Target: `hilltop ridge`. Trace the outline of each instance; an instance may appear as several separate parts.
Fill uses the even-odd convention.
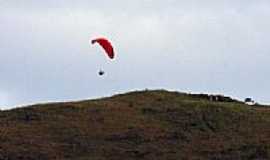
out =
[[[147,90],[120,94],[110,97],[92,100],[86,100],[74,102],[40,104],[4,111],[0,111],[0,159],[7,159],[11,160],[24,159],[30,160],[33,159],[77,159],[81,160],[92,159],[96,160],[115,159],[153,159],[157,160],[170,159],[270,159],[270,110],[268,107],[259,105],[251,106],[247,105],[240,101],[225,96],[201,94],[191,94],[158,90],[151,91]]]

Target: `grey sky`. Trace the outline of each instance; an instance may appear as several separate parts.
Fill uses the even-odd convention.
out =
[[[270,1],[264,0],[206,0],[202,1],[196,0],[145,0],[127,1],[121,0],[109,1],[101,0],[95,1],[79,0],[75,2],[70,0],[53,0],[41,1],[31,0],[25,1],[21,0],[0,0],[0,28],[1,32],[0,41],[0,105],[2,109],[18,105],[51,101],[64,101],[106,96],[131,90],[149,88],[161,88],[189,92],[219,93],[239,98],[251,97],[260,102],[270,103],[269,85],[270,71],[269,67],[270,53],[270,20]],[[108,37],[114,44],[117,56],[115,60],[111,61],[103,55],[102,50],[97,46],[92,46],[88,44],[89,39],[100,35]],[[97,77],[97,71],[101,68],[105,70],[107,76]]]

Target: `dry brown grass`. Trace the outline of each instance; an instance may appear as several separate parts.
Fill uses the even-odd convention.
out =
[[[0,112],[0,159],[9,160],[26,159],[24,160],[53,159],[101,160],[110,159],[149,159],[153,160],[170,159],[174,160],[185,159],[270,159],[270,110],[265,106],[261,106],[251,107],[237,101],[227,102],[211,102],[204,96],[199,96],[173,92],[159,91],[150,91],[134,92],[97,100],[83,101],[79,102],[57,103],[30,106],[23,108]]]

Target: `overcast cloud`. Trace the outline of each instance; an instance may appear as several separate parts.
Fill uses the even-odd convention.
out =
[[[270,68],[269,64],[270,56],[270,20],[270,0],[206,0],[202,1],[196,0],[140,0],[132,1],[116,0],[112,1],[98,0],[87,1],[55,0],[38,1],[34,0],[0,0],[0,75],[0,108],[8,108],[20,105],[52,101],[63,101],[108,96],[121,92],[146,88],[153,89],[160,88],[185,92],[206,93],[216,93],[228,95],[238,98],[252,97],[257,101],[263,103],[270,103],[270,87],[269,83],[270,75]],[[116,52],[116,59],[111,61],[104,55],[99,47],[89,45],[89,39],[102,35],[108,37],[114,44]],[[106,73],[104,77],[98,77],[97,72],[101,67]]]

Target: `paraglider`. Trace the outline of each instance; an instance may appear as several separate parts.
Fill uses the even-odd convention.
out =
[[[98,43],[104,50],[106,54],[110,59],[114,59],[115,56],[113,47],[110,41],[105,38],[97,38],[92,40],[91,39],[91,44],[93,44]],[[99,70],[98,75],[100,76],[102,76],[106,73],[102,70]]]
[[[114,57],[114,50],[112,44],[109,42],[110,41],[104,38],[98,38],[93,40],[92,39],[91,43],[94,44],[97,42],[100,46],[102,46],[106,53],[109,57],[111,59],[115,58]]]

